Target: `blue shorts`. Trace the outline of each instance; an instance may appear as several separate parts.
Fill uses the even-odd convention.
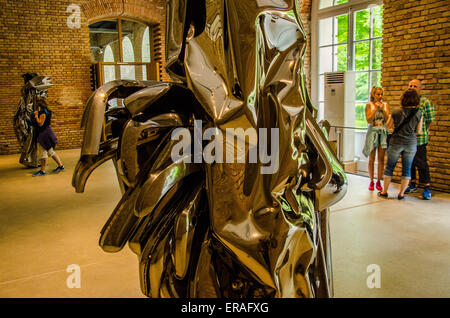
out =
[[[402,179],[411,179],[411,168],[414,157],[417,150],[417,145],[405,145],[389,144],[387,151],[387,161],[384,173],[385,176],[392,177],[395,167],[400,156],[402,157]]]

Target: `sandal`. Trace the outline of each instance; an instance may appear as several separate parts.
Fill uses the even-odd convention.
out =
[[[405,196],[402,196],[398,195],[398,200],[401,200],[405,198]]]
[[[378,194],[377,194],[379,197],[388,198],[388,193],[384,193],[384,195],[382,192],[378,192]]]

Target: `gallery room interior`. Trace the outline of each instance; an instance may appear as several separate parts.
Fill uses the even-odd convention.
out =
[[[312,297],[327,298],[450,298],[450,17],[447,0],[229,0],[57,0],[5,0],[0,11],[0,249],[0,298],[204,298]],[[375,126],[375,108],[382,112],[382,126]],[[192,148],[186,147],[185,138],[193,138]],[[42,141],[48,132],[51,146]],[[414,149],[408,162],[408,149]]]

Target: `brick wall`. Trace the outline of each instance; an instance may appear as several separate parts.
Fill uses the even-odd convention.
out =
[[[59,140],[58,149],[81,147],[82,133],[79,127],[85,103],[91,93],[89,68],[90,62],[89,23],[105,18],[121,16],[125,18],[130,17],[147,24],[160,24],[161,33],[164,34],[165,8],[165,0],[29,0],[25,1],[11,0],[2,0],[0,14],[0,113],[0,154],[16,153],[21,150],[13,130],[13,119],[20,97],[20,91],[23,84],[22,74],[29,72],[50,76],[54,85],[48,92],[49,108],[54,111],[52,126]],[[67,19],[71,13],[65,12],[70,4],[78,4],[81,8],[81,27],[72,29],[67,26]],[[160,46],[164,50],[164,37]],[[165,56],[162,51],[161,58]]]
[[[300,18],[303,25],[304,30],[307,36],[307,47],[304,58],[304,71],[306,75],[307,79],[307,83],[308,91],[311,92],[311,69],[310,65],[311,61],[311,10],[312,0],[297,0],[297,5],[299,12]]]
[[[88,31],[86,23],[79,29],[71,29],[67,27],[66,20],[68,16],[66,9],[71,2],[67,1],[54,1],[38,0],[23,1],[7,0],[2,2],[0,13],[0,109],[2,115],[0,119],[0,154],[19,152],[19,147],[13,129],[13,119],[20,97],[20,90],[23,84],[22,73],[33,72],[51,77],[55,85],[49,89],[48,96],[50,107],[54,112],[52,125],[58,136],[60,148],[68,147],[73,143],[80,146],[81,134],[79,127],[84,102],[88,97],[90,92],[89,75],[89,37],[85,35]]]
[[[385,99],[390,103],[391,107],[398,107],[401,94],[407,87],[410,80],[416,78],[420,79],[424,86],[422,94],[430,99],[435,106],[436,114],[436,120],[431,127],[428,155],[432,185],[436,189],[450,191],[450,114],[450,16],[448,0],[432,0],[420,1],[398,0],[384,0],[382,85],[385,90]],[[401,163],[399,162],[394,180],[399,180]]]

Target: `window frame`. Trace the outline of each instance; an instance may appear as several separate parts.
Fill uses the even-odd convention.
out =
[[[130,17],[112,16],[114,17],[104,17],[96,19],[89,21],[89,25],[98,22],[102,21],[115,20],[117,21],[117,29],[119,49],[119,55],[120,61],[109,62],[99,61],[90,64],[97,64],[99,69],[97,74],[99,82],[99,86],[105,84],[104,80],[104,74],[103,69],[105,65],[113,65],[119,67],[122,65],[140,65],[146,67],[146,72],[147,80],[153,80],[160,81],[159,66],[159,62],[155,60],[156,54],[154,46],[154,40],[152,36],[153,27],[157,26],[157,24],[150,24],[144,21]],[[124,62],[123,46],[122,21],[129,21],[139,23],[148,27],[149,28],[150,44],[150,62]]]
[[[340,5],[341,4],[334,4],[330,6],[320,9],[320,4],[321,0],[318,0],[318,6],[319,10],[327,9],[329,8],[333,8]],[[337,0],[331,0],[334,2],[332,3],[339,1]],[[351,0],[348,0],[347,3],[349,2]],[[346,3],[342,3],[345,4],[346,4]]]
[[[322,19],[348,14],[348,23],[347,46],[347,70],[351,71],[355,69],[354,64],[354,55],[355,43],[369,41],[369,50],[370,54],[369,63],[369,70],[365,71],[354,71],[357,72],[368,72],[369,76],[370,77],[374,70],[371,69],[372,63],[372,41],[383,37],[372,37],[373,23],[372,12],[370,16],[370,27],[371,33],[368,39],[354,41],[355,12],[375,7],[383,4],[383,0],[350,0],[346,3],[332,6],[321,9],[319,9],[320,1],[313,1],[311,12],[312,19],[311,20],[311,98],[313,103],[319,110],[319,82],[320,78],[319,69],[319,21]],[[328,46],[337,46],[342,44],[333,44]]]
[[[355,72],[355,76],[360,73],[368,73],[368,93],[373,85],[372,80],[373,73],[380,72],[381,76],[381,64],[379,69],[373,68],[373,51],[374,41],[378,40],[382,40],[384,38],[381,36],[373,36],[374,30],[373,16],[373,12],[374,11],[370,10],[369,20],[369,27],[370,33],[368,38],[360,40],[353,39],[353,48],[352,57],[354,57],[356,52],[356,43],[364,43],[369,42],[369,62],[367,70],[356,70],[353,64],[353,71]],[[355,98],[355,103],[364,103],[369,100],[359,100]],[[360,10],[356,10],[352,14],[355,15]],[[354,22],[353,29],[357,26]],[[355,30],[353,30],[354,36],[355,38]]]

